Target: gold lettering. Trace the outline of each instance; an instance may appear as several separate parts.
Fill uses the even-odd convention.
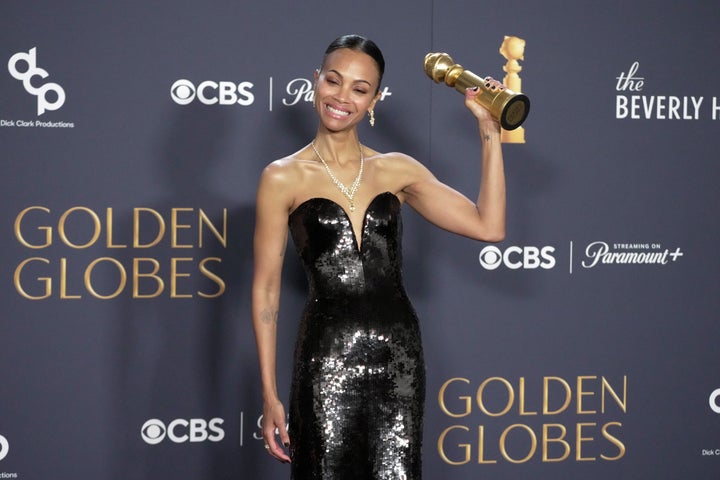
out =
[[[503,457],[509,462],[517,464],[527,462],[535,454],[537,446],[537,438],[533,430],[525,424],[513,424],[504,430],[500,438],[500,450]],[[510,456],[507,450],[506,441],[507,437],[512,430],[517,428],[527,431],[531,440],[531,446],[527,455],[520,459],[515,459]]]
[[[106,228],[107,232],[106,245],[107,248],[126,248],[128,245],[114,245],[112,237],[113,237],[113,208],[106,208]]]
[[[570,444],[565,439],[567,431],[564,425],[560,424],[543,424],[543,447],[542,462],[561,462],[565,460],[569,457],[571,450]],[[549,446],[552,443],[558,443],[563,447],[564,452],[560,457],[554,458],[550,458],[548,454]],[[549,431],[551,428],[555,428],[560,431],[560,435],[557,437],[551,437]]]
[[[101,233],[101,221],[95,212],[86,207],[74,207],[67,210],[59,219],[58,230],[59,235],[64,244],[72,248],[79,249],[87,248],[93,245],[99,237]],[[65,225],[69,216],[76,211],[81,211],[87,213],[91,218],[93,222],[94,230],[92,237],[84,244],[75,245],[67,238]]]
[[[42,285],[44,285],[44,294],[37,296],[33,296],[29,294],[23,289],[21,279],[22,271],[29,262],[39,261],[48,265],[50,261],[44,258],[36,257],[32,257],[21,262],[15,270],[14,275],[14,285],[19,294],[25,298],[31,300],[40,300],[48,298],[52,295],[52,277],[37,277],[38,282]]]
[[[593,414],[598,413],[594,410],[583,410],[582,405],[584,395],[585,396],[594,396],[596,392],[590,391],[583,391],[583,384],[585,380],[593,380],[597,379],[597,376],[577,376],[577,415],[586,414]]]
[[[438,402],[442,411],[447,415],[454,418],[460,418],[469,415],[471,411],[471,397],[467,396],[459,396],[458,399],[465,402],[465,409],[460,413],[454,413],[449,411],[446,405],[445,394],[448,387],[451,383],[458,381],[468,384],[471,382],[467,379],[463,378],[451,378],[444,383],[440,389],[438,395]]]
[[[104,300],[115,298],[123,291],[127,283],[127,274],[122,264],[118,261],[109,257],[102,257],[95,260],[89,264],[85,272],[84,279],[86,289],[95,297]],[[120,281],[116,290],[109,295],[101,295],[93,288],[92,281],[92,272],[96,266],[101,262],[105,262],[106,260],[116,266],[120,274]]]
[[[177,294],[177,277],[190,277],[190,273],[178,273],[178,269],[177,267],[179,262],[189,262],[193,260],[192,258],[171,258],[171,276],[170,281],[171,287],[171,298],[192,298],[192,294]]]
[[[141,208],[139,207],[134,209],[133,214],[133,248],[150,248],[159,244],[165,233],[166,226],[163,217],[156,211],[149,208]],[[142,212],[148,213],[157,220],[158,232],[155,239],[145,244],[141,243],[140,236],[140,217]]]
[[[470,431],[467,427],[456,425],[447,428],[442,432],[438,439],[437,447],[441,458],[448,464],[453,465],[462,465],[467,463],[470,461],[471,451],[471,444],[456,444],[463,452],[464,449],[464,458],[461,460],[452,460],[446,455],[445,448],[445,439],[448,434],[449,433],[454,430]]]
[[[607,430],[609,426],[615,426],[622,427],[622,423],[618,422],[610,422],[602,426],[601,430],[602,434],[607,440],[618,448],[618,453],[615,457],[611,457],[607,456],[601,454],[600,457],[605,460],[612,461],[618,460],[624,456],[626,452],[626,448],[624,444]]]
[[[544,377],[543,392],[543,415],[552,415],[561,413],[567,409],[570,404],[571,398],[572,397],[570,385],[563,379],[559,377],[552,376],[550,377]],[[565,400],[562,406],[558,410],[551,411],[549,406],[550,386],[551,381],[560,383],[564,387],[565,393]]]
[[[490,377],[481,383],[477,392],[477,403],[482,412],[489,416],[497,417],[506,414],[511,408],[514,402],[515,395],[514,390],[510,382],[503,378],[499,377]],[[489,412],[485,406],[483,400],[483,395],[485,387],[491,382],[498,381],[504,385],[508,392],[508,400],[504,409],[496,413]]]
[[[587,423],[578,423],[576,426],[576,461],[594,461],[597,459],[594,457],[582,457],[582,442],[589,442],[594,440],[594,437],[582,437],[583,432],[582,431],[584,427],[594,427],[598,424],[594,423],[585,422]]]
[[[621,409],[623,413],[627,413],[627,376],[623,376],[623,381],[622,402],[605,377],[602,377],[601,388],[601,411],[604,415],[605,411],[605,404],[606,390],[610,392],[610,394]]]
[[[217,228],[212,223],[209,218],[201,208],[199,211],[199,231],[198,237],[199,247],[203,248],[203,225],[206,225],[225,249],[227,246],[227,209],[223,208],[223,217],[222,234],[220,234]]]
[[[67,292],[67,258],[60,258],[60,299],[78,299],[82,298],[81,295],[69,295]]]
[[[520,376],[519,383],[519,415],[537,415],[537,412],[525,412],[525,378]]]
[[[199,269],[201,273],[214,282],[218,285],[218,291],[213,294],[208,294],[201,292],[197,292],[200,297],[207,298],[216,298],[224,294],[226,287],[225,282],[216,274],[207,269],[206,264],[211,261],[219,263],[223,262],[221,258],[213,257],[209,257],[202,260],[199,265]]]
[[[496,464],[498,460],[486,460],[484,457],[484,426],[480,425],[478,428],[478,464]]]
[[[157,275],[160,268],[160,264],[156,259],[150,258],[133,258],[133,298],[157,298],[164,290],[164,282],[161,277]],[[157,288],[152,294],[141,294],[139,286],[140,280],[142,278],[148,278],[154,280]],[[140,263],[150,263],[153,268],[151,272],[147,273],[141,273]]]
[[[50,246],[52,242],[52,227],[46,226],[36,227],[40,231],[44,231],[45,235],[44,243],[38,245],[34,245],[27,242],[22,234],[21,224],[26,214],[33,210],[39,210],[49,214],[50,210],[48,208],[37,206],[33,206],[23,209],[18,215],[14,223],[14,232],[17,239],[23,246],[33,249],[41,249]]]
[[[477,425],[477,455],[472,451],[475,445],[471,439],[468,443],[451,443],[454,452],[465,452],[465,458],[448,458],[444,449],[448,444],[448,436],[459,430],[470,431],[473,425],[455,425],[446,429],[438,440],[438,448],[444,461],[452,465],[466,464],[468,455],[476,457],[478,464],[496,464],[500,462],[519,464],[525,463],[539,455],[538,448],[541,441],[542,463],[557,463],[572,460],[579,462],[614,461],[624,458],[627,450],[621,436],[622,423],[615,421],[609,422],[543,423],[537,427],[523,423],[516,423],[505,427],[498,437],[483,425]],[[451,378],[443,383],[438,393],[438,403],[443,413],[454,418],[471,416],[474,401],[480,411],[475,414],[491,417],[505,416],[514,408],[517,395],[517,415],[523,416],[556,415],[560,414],[595,415],[606,414],[606,406],[615,403],[623,413],[627,413],[627,376],[622,376],[622,382],[613,383],[601,375],[580,375],[567,380],[556,376],[543,376],[542,410],[535,405],[531,391],[529,396],[526,390],[528,383],[526,376],[517,377],[517,382],[499,376],[484,378],[475,392],[475,398],[449,393],[460,387],[462,392],[472,384],[471,380],[459,377]],[[602,440],[608,444],[596,452],[589,447]],[[596,406],[596,395],[602,395],[601,409]],[[573,401],[578,402],[574,413],[570,407]],[[451,411],[448,407],[448,400],[454,407]],[[503,399],[504,390],[508,396]]]
[[[194,246],[190,244],[183,245],[178,243],[178,230],[183,229],[190,229],[192,225],[186,224],[182,224],[178,223],[178,212],[191,212],[194,210],[191,208],[173,208],[171,211],[171,242],[172,248],[191,248]]]

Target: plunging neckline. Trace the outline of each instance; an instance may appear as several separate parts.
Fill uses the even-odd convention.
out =
[[[362,247],[364,243],[365,228],[367,224],[368,214],[374,203],[380,198],[386,195],[390,195],[400,202],[399,198],[393,193],[389,191],[385,191],[375,195],[368,204],[363,214],[361,228],[359,232],[359,237],[355,229],[352,219],[344,207],[334,200],[326,197],[312,197],[302,202],[289,214],[289,218],[293,216],[296,212],[309,203],[316,200],[329,202],[342,212],[349,224],[352,234],[355,247],[358,252],[362,252]]]

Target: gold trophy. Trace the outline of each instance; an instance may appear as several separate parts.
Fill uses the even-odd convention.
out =
[[[454,63],[453,59],[446,53],[428,53],[424,60],[424,69],[427,75],[437,83],[443,82],[447,85],[453,87],[459,92],[464,94],[466,89],[477,86],[482,90],[482,94],[476,97],[476,101],[490,111],[493,117],[498,120],[503,128],[507,130],[512,130],[520,126],[526,118],[529,112],[530,102],[528,97],[521,93],[517,93],[507,88],[498,88],[492,89],[486,86],[486,81],[460,65]]]
[[[522,80],[518,74],[523,70],[517,60],[524,60],[525,40],[514,36],[504,36],[504,39],[500,47],[499,52],[507,61],[503,68],[506,73],[502,83],[507,87],[516,92],[522,92]],[[504,143],[525,143],[525,139],[523,126],[511,131],[503,129],[501,133],[501,141]]]

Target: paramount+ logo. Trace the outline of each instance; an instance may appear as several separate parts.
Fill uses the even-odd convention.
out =
[[[512,246],[508,247],[503,250],[493,245],[489,245],[482,249],[478,257],[479,262],[482,267],[487,270],[496,270],[502,266],[512,270],[525,269],[523,270],[543,269],[547,270],[555,267],[556,261],[554,255],[556,249],[552,246],[545,246],[541,247],[533,246]]]
[[[224,439],[225,433],[222,427],[224,420],[221,418],[214,418],[210,420],[200,419],[177,419],[173,420],[167,424],[158,419],[151,419],[145,422],[141,428],[141,436],[144,441],[151,445],[155,445],[167,440],[179,444],[190,442],[190,443],[211,442],[219,442]]]

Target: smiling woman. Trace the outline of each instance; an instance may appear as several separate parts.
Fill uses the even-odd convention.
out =
[[[495,241],[503,239],[505,222],[505,184],[499,125],[474,99],[482,93],[468,89],[465,104],[477,119],[483,146],[480,190],[476,203],[439,181],[420,163],[405,154],[378,152],[360,143],[356,126],[369,114],[372,126],[384,69],[383,55],[373,42],[355,34],[335,39],[326,50],[320,69],[315,72],[315,108],[319,122],[315,138],[298,152],[271,163],[264,169],[258,190],[255,235],[255,268],[253,286],[253,320],[258,348],[263,390],[263,435],[267,451],[280,461],[291,462],[293,480],[318,479],[420,479],[425,371],[418,319],[405,291],[402,276],[402,235],[401,207],[405,202],[438,227],[478,240]],[[296,345],[289,413],[289,429],[285,429],[285,409],[278,397],[275,370],[276,345],[282,264],[288,234],[291,234],[309,280],[309,297],[301,317]]]
[[[367,111],[370,115],[370,124],[374,125],[374,107],[379,98],[378,94],[385,67],[384,58],[374,42],[357,36],[345,36],[336,40],[328,47],[320,70],[315,72],[315,106],[322,120],[323,116],[338,120],[348,119],[359,113],[360,121]],[[327,68],[328,61],[332,62],[332,68]],[[339,97],[347,102],[338,102]]]

